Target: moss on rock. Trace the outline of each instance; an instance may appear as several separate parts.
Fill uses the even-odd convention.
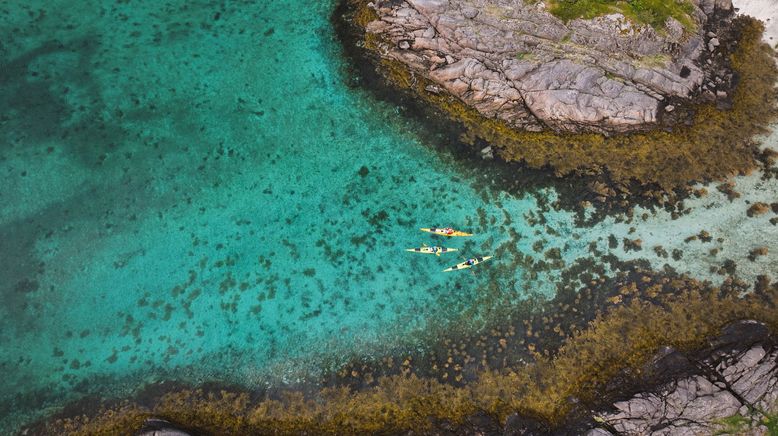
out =
[[[661,29],[665,24],[668,18],[672,17],[688,28],[693,27],[693,7],[689,0],[633,0],[629,1],[611,0],[546,0],[550,12],[564,21],[580,18],[588,19],[607,14],[620,13],[639,24],[647,24],[657,29]]]

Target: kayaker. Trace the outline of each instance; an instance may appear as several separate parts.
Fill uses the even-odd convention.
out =
[[[466,265],[471,266],[475,264],[475,259],[472,258],[465,261]]]
[[[444,229],[445,234],[450,235],[451,235],[455,232],[454,231],[453,229],[449,227]]]

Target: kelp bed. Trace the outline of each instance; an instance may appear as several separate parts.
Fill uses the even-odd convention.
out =
[[[695,182],[722,180],[735,175],[747,173],[760,166],[760,162],[774,157],[762,155],[753,137],[765,133],[769,124],[776,120],[778,95],[775,85],[778,74],[774,51],[760,39],[765,26],[752,17],[740,16],[732,20],[732,33],[736,39],[729,60],[737,78],[730,109],[718,109],[714,103],[702,103],[691,105],[684,110],[693,115],[690,124],[679,123],[671,128],[661,127],[647,132],[607,136],[596,134],[561,134],[550,131],[532,132],[516,130],[499,120],[486,118],[453,96],[428,92],[424,89],[433,83],[421,75],[412,73],[401,63],[379,57],[380,45],[387,43],[374,34],[362,33],[363,45],[374,61],[377,71],[389,84],[438,109],[442,115],[461,124],[463,141],[473,144],[495,146],[502,159],[523,163],[530,168],[550,168],[558,176],[576,175],[595,176],[605,179],[616,192],[630,194],[630,187],[639,186],[655,196],[685,188]],[[378,16],[360,0],[346,0],[350,7],[347,19],[359,30]]]
[[[573,409],[579,412],[602,404],[604,387],[616,377],[622,385],[638,379],[646,362],[663,346],[670,346],[682,351],[700,348],[724,326],[734,320],[751,319],[762,321],[774,332],[778,332],[777,285],[759,287],[757,291],[741,296],[742,288],[736,286],[712,288],[703,283],[681,277],[664,277],[625,283],[609,291],[619,297],[583,329],[575,329],[553,353],[529,352],[533,356],[528,363],[481,371],[475,380],[457,386],[413,374],[399,374],[380,378],[369,388],[355,391],[346,387],[332,387],[305,393],[293,390],[278,392],[270,399],[254,400],[248,392],[186,389],[168,392],[143,405],[129,400],[106,408],[90,416],[68,417],[37,425],[34,431],[55,434],[127,434],[137,430],[148,416],[162,417],[197,432],[212,434],[293,434],[395,433],[406,430],[431,431],[444,422],[456,426],[471,416],[484,414],[502,423],[512,412],[540,420],[550,426],[563,425]]]

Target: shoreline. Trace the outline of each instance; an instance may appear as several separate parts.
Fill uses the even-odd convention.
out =
[[[743,17],[737,17],[747,42],[746,46],[738,45],[735,67],[739,71],[741,83],[735,89],[735,106],[733,110],[723,111],[704,104],[693,108],[695,120],[692,126],[679,126],[668,132],[663,130],[607,137],[589,134],[563,134],[524,132],[509,127],[500,121],[485,118],[454,97],[426,92],[426,88],[435,84],[409,72],[400,62],[387,59],[376,53],[377,46],[386,43],[362,29],[376,17],[360,0],[348,0],[353,27],[349,45],[366,47],[355,51],[362,61],[370,61],[378,72],[364,71],[368,79],[367,88],[375,88],[377,83],[405,94],[409,99],[418,101],[459,127],[462,139],[477,151],[489,144],[505,161],[519,162],[523,168],[549,169],[558,178],[581,176],[587,179],[594,203],[603,205],[639,203],[661,205],[677,203],[691,193],[690,184],[726,179],[734,175],[748,172],[764,164],[766,158],[758,152],[754,137],[765,130],[778,114],[778,110],[764,111],[778,96],[773,85],[778,74],[774,61],[775,52],[756,43],[755,32],[761,32],[760,24]],[[751,114],[759,114],[758,120]]]
[[[443,108],[422,98],[408,89],[404,89],[380,74],[376,74],[376,68],[382,69],[381,62],[362,42],[363,34],[357,22],[360,18],[351,16],[354,12],[353,0],[338,1],[338,6],[331,19],[348,61],[349,72],[343,76],[349,80],[349,86],[359,88],[381,101],[385,101],[399,108],[401,115],[415,122],[424,123],[426,129],[419,129],[423,142],[448,151],[477,167],[496,169],[505,176],[502,183],[497,184],[499,190],[518,192],[551,186],[560,194],[560,207],[578,214],[578,223],[582,225],[592,225],[610,216],[630,213],[634,206],[664,209],[670,212],[681,212],[682,200],[692,195],[694,191],[688,187],[674,187],[666,190],[652,184],[646,185],[633,180],[616,182],[606,171],[577,171],[560,176],[554,168],[548,165],[536,166],[521,160],[512,160],[503,155],[498,148],[481,138],[475,137],[471,126],[453,117]],[[588,213],[585,218],[581,204],[591,204],[596,206],[594,213]],[[483,150],[487,147],[492,149],[490,157],[485,157]]]

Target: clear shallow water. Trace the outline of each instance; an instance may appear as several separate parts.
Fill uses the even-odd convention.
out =
[[[576,229],[572,213],[547,211],[539,221],[538,197],[549,203],[557,196],[551,188],[517,197],[491,192],[491,175],[419,141],[415,125],[361,91],[347,88],[339,47],[329,23],[333,2],[290,1],[218,3],[202,2],[85,2],[77,9],[64,2],[0,2],[1,55],[0,122],[0,365],[5,375],[0,402],[0,428],[12,428],[37,408],[55,407],[88,393],[119,394],[143,381],[171,378],[187,381],[219,380],[254,386],[280,381],[294,382],[354,354],[381,353],[404,347],[422,347],[421,334],[449,323],[481,325],[494,306],[519,303],[531,294],[552,295],[559,269],[535,275],[517,263],[512,248],[541,261],[546,250],[559,247],[563,265],[587,256],[590,241],[607,253],[609,233],[626,238],[632,225],[645,232],[670,228],[683,234],[685,225],[660,214],[643,223],[621,224],[609,220],[591,229]],[[466,255],[498,254],[476,274],[441,274],[440,270],[461,260],[451,255],[438,258],[402,252],[423,243],[442,242]],[[417,230],[432,225],[450,225],[478,233],[474,238],[437,241]],[[630,257],[648,257],[657,267],[667,260],[654,257],[649,246],[640,253],[614,253]],[[738,209],[718,199],[711,207],[718,216]],[[706,278],[704,266],[686,268]],[[737,228],[738,222],[720,221],[722,228]],[[668,235],[665,248],[682,242]]]
[[[110,396],[126,385],[170,376],[189,381],[218,380],[257,384],[271,375],[287,382],[351,353],[381,352],[401,346],[418,346],[412,339],[433,320],[479,319],[493,301],[525,298],[525,288],[544,291],[521,280],[521,270],[499,278],[499,261],[490,274],[443,274],[439,271],[461,259],[408,254],[401,250],[435,241],[417,228],[433,225],[451,225],[475,231],[504,224],[483,237],[445,241],[469,254],[485,254],[511,239],[508,228],[530,234],[533,230],[519,217],[537,206],[532,196],[493,203],[484,187],[488,180],[418,142],[411,129],[393,110],[345,86],[339,48],[329,24],[331,2],[234,3],[225,8],[205,2],[86,3],[76,10],[65,2],[3,3],[0,30],[11,38],[4,46],[0,171],[0,237],[2,241],[0,329],[0,365],[6,374],[2,399],[5,426],[27,411],[95,392]],[[584,245],[567,240],[572,228],[562,219],[557,244],[571,256]],[[499,295],[479,293],[490,279],[506,285]],[[523,239],[518,245],[529,252],[533,239]]]

